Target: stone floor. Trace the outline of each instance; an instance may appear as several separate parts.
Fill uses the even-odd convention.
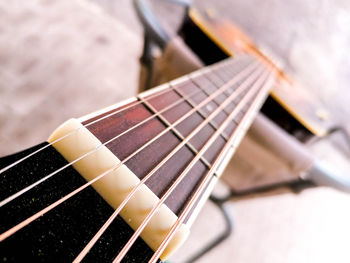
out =
[[[77,117],[131,96],[136,92],[139,67],[138,60],[142,46],[142,29],[137,20],[130,0],[94,0],[90,2],[86,0],[71,1],[65,0],[0,1],[0,156],[44,141],[53,129],[69,117]],[[283,62],[287,71],[300,79],[323,104],[331,110],[335,119],[346,126],[349,113],[347,87],[350,77],[349,67],[350,59],[347,49],[350,43],[349,2],[344,0],[330,1],[307,1],[295,0],[284,2],[274,0],[220,1],[194,1],[202,6],[214,6],[221,12],[234,20],[247,31],[258,44],[270,50]],[[350,236],[350,214],[349,209],[350,197],[337,191],[325,188],[318,188],[296,195],[286,192],[278,194],[233,201],[229,205],[235,219],[235,234],[221,246],[204,257],[198,262],[239,262],[246,263],[265,262],[269,263],[292,262],[350,262],[348,247]],[[180,263],[192,252],[222,228],[222,221],[212,205],[208,203],[199,216],[190,239],[172,260]],[[319,145],[313,149],[316,154],[333,162],[337,167],[342,166],[349,172],[348,159],[341,156],[337,150],[328,145]],[[172,25],[176,24],[177,14],[181,13],[180,8],[174,9],[171,4],[158,0],[152,0],[158,13]]]

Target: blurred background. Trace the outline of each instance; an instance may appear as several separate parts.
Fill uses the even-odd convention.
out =
[[[77,1],[55,0],[2,1],[0,3],[0,156],[26,148],[45,140],[55,128],[68,118],[78,117],[132,96],[137,92],[139,68],[139,57],[142,51],[143,33],[130,0],[81,0]],[[305,85],[307,91],[315,97],[330,113],[330,118],[350,129],[348,121],[350,94],[347,88],[350,78],[350,55],[348,51],[350,44],[350,2],[342,0],[326,1],[309,1],[293,0],[286,2],[274,0],[218,1],[203,0],[193,2],[199,9],[214,8],[219,15],[229,17],[249,35],[257,45],[267,50],[281,61],[284,70]],[[198,262],[213,262],[218,260],[224,262],[349,262],[350,222],[349,196],[327,188],[316,188],[297,195],[288,192],[234,201],[231,209],[235,219],[235,234],[228,240]],[[222,228],[222,220],[209,202],[199,216],[191,237],[180,252],[173,258],[173,262],[181,262],[197,248]],[[152,0],[151,4],[159,17],[168,27],[177,27],[181,21],[182,9],[166,1]],[[331,159],[337,167],[349,168],[337,151],[329,151],[329,147],[319,144],[313,151],[322,158]]]

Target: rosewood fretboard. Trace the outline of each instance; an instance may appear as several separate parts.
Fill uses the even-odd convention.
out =
[[[177,120],[235,77],[240,73],[240,77],[227,88],[212,100],[194,112],[187,118],[127,162],[126,165],[141,179],[195,128],[199,125],[216,109],[245,81],[254,74],[256,75],[242,92],[238,93],[236,97],[207,124],[158,171],[145,184],[159,197],[176,178],[233,110],[252,87],[259,79],[264,78],[261,65],[259,66],[256,60],[248,56],[244,56],[233,60],[229,60],[198,72],[164,86],[160,89],[139,95],[137,100],[123,106],[129,109],[113,115],[88,127],[90,131],[104,143],[153,115],[158,113],[157,117],[150,120],[106,145],[121,161]],[[260,85],[255,94],[249,101],[243,105],[237,114],[189,173],[186,178],[165,202],[173,212],[179,215],[186,203],[210,168],[246,113],[257,95],[258,90],[268,81],[265,75],[265,79]],[[104,115],[108,115],[121,109],[118,108],[82,122],[86,125]],[[177,104],[168,110],[163,110],[173,104]],[[230,144],[237,144],[237,139]],[[261,103],[261,99],[254,104]]]
[[[208,187],[221,173],[267,95],[268,90],[273,83],[274,75],[267,65],[246,54],[216,64],[142,94],[126,103],[81,118],[82,123],[121,160],[127,159],[125,165],[142,180],[157,164],[168,158],[166,162],[146,181],[146,185],[160,198],[187,168],[191,162],[196,161],[184,178],[166,200],[165,204],[179,217],[186,215],[184,222],[191,221],[197,206],[188,208],[188,203],[193,200],[199,203]],[[72,261],[113,211],[90,187],[83,192],[22,229],[0,244],[0,251],[6,260],[33,259],[40,261],[47,261],[60,257]],[[82,178],[70,167],[53,178],[29,191],[0,208],[0,234],[83,184]],[[39,155],[35,155],[24,162],[1,173],[0,190],[1,201],[65,164],[63,159],[49,147]],[[115,257],[132,232],[118,216],[117,222],[113,224],[87,256],[88,261],[110,261]],[[126,260],[147,262],[153,253],[140,239],[127,254]],[[13,158],[1,159],[0,168],[22,157],[24,153]],[[24,247],[23,255],[15,254],[18,246]],[[178,151],[169,157],[169,155],[178,145],[182,146]],[[159,137],[143,149],[147,143],[159,135]]]

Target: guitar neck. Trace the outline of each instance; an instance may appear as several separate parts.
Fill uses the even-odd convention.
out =
[[[67,258],[83,257],[94,255],[94,260],[98,260],[99,252],[87,253],[94,250],[95,243],[90,241],[93,236],[102,237],[95,233],[107,219],[122,218],[132,229],[133,237],[123,237],[109,257],[103,256],[103,260],[121,259],[125,253],[130,260],[133,254],[140,254],[140,248],[136,253],[133,238],[139,231],[143,240],[153,252],[140,255],[143,261],[155,258],[165,259],[183,240],[198,211],[231,157],[266,97],[274,81],[275,75],[269,66],[247,55],[243,55],[236,58],[223,61],[141,94],[135,98],[69,122],[57,130],[49,139],[51,152],[55,148],[66,160],[66,166],[72,166],[89,183],[75,182],[72,190],[78,195],[91,184],[104,200],[113,210],[81,238],[67,239],[70,230],[76,232],[74,228],[64,230],[65,239],[60,252],[45,252],[45,259],[49,260],[52,256],[69,251]],[[35,203],[31,209],[30,204],[24,206],[29,210],[23,218],[17,210],[20,204],[30,201],[33,197],[30,193],[35,189],[35,198],[38,198],[40,185],[30,188],[33,184],[25,181],[16,185],[16,190],[9,189],[2,193],[4,198],[0,208],[9,216],[5,219],[2,218],[0,240],[4,240],[0,246],[10,249],[15,244],[23,244],[31,235],[41,240],[40,227],[36,222],[38,218],[44,223],[45,213],[52,213],[66,201],[74,198],[69,191],[60,191],[51,201]],[[48,180],[47,173],[52,177],[62,165],[62,160],[53,170],[35,178],[40,181]],[[0,170],[8,177],[18,165],[18,161],[12,167]],[[79,209],[83,209],[85,214],[91,207],[79,204]],[[25,195],[16,195],[19,189],[26,188]],[[155,221],[162,222],[162,235]],[[28,167],[23,167],[20,172],[29,173]],[[103,158],[103,164],[97,165],[99,158]],[[70,210],[78,208],[71,202]],[[59,230],[50,230],[60,236]],[[134,198],[136,194],[140,197],[138,201]],[[150,212],[151,216],[145,215],[145,211]],[[100,179],[106,174],[108,178]],[[74,218],[66,222],[74,222]],[[47,192],[48,188],[41,190]]]
[[[164,172],[156,174],[145,184],[159,197],[166,187],[197,154],[217,130],[219,135],[201,157],[192,172],[201,174],[190,176],[186,184],[180,185],[180,190],[165,202],[174,213],[180,214],[188,199],[194,192],[197,185],[215,162],[223,148],[228,144],[237,147],[241,138],[237,136],[231,137],[232,133],[243,135],[254,116],[252,112],[247,120],[242,118],[247,115],[249,109],[254,108],[254,114],[266,95],[266,90],[263,96],[259,96],[259,91],[267,80],[263,67],[258,65],[252,58],[244,57],[237,59],[232,59],[201,70],[141,94],[133,101],[113,109],[82,119],[84,125],[88,125],[88,130],[92,133],[103,143],[110,141],[117,135],[129,129],[133,130],[105,145],[121,160],[125,159],[150,140],[166,130],[162,136],[125,163],[139,178],[143,178],[147,173],[181,142],[184,144],[177,155],[174,155],[173,159],[162,166]],[[203,126],[187,141],[186,138],[199,125]],[[220,167],[212,174],[216,174],[224,168]],[[145,122],[137,128],[132,128],[141,122]],[[218,130],[226,119],[225,127]],[[233,115],[229,119],[229,115],[234,111]]]

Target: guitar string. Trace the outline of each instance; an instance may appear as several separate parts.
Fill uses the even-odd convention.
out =
[[[12,195],[4,199],[0,202],[0,207],[2,207],[3,206],[27,192],[36,186],[42,183],[55,175],[61,171],[69,167],[75,163],[81,160],[89,155],[93,153],[103,146],[108,144],[111,140],[99,145],[90,151],[79,157],[73,161],[63,166],[51,173],[45,176],[33,183],[29,185]],[[180,103],[186,101],[186,97],[178,100],[168,106],[161,111],[156,114],[152,115],[130,128],[124,131],[111,139],[115,140],[129,132],[144,124],[150,120],[158,116],[162,113],[167,111],[174,107]],[[193,94],[189,94],[188,97],[191,97],[195,95],[201,91],[195,91],[197,92],[193,92]],[[77,128],[79,129],[75,129],[75,132],[76,131],[81,128]],[[66,136],[64,136],[60,138],[64,138]],[[141,105],[142,101],[140,101]]]
[[[31,217],[14,227],[10,230],[1,235],[0,241],[1,240],[5,239],[5,238],[18,230],[34,220],[41,215],[49,211],[61,203],[90,185],[94,182],[101,178],[106,174],[113,170],[113,168],[116,169],[120,167],[121,163],[115,167],[113,167],[109,170],[102,174],[98,177],[72,192],[73,193],[69,194],[52,204],[48,207],[37,213]],[[207,100],[200,105],[198,105],[198,107],[202,106]],[[153,142],[153,140],[152,140],[147,143],[149,144]],[[215,95],[217,94],[213,94],[213,95],[210,99]],[[185,117],[181,119],[183,119],[187,117],[186,115]],[[132,157],[134,155],[132,155],[128,157]],[[224,87],[221,88],[224,89]],[[183,120],[178,120],[181,121]],[[125,159],[124,162],[126,161]]]
[[[159,247],[155,252],[149,262],[156,262],[167,246],[169,242],[178,229],[184,221],[188,216],[189,212],[192,210],[194,205],[196,204],[197,200],[202,194],[206,188],[208,183],[210,182],[211,176],[217,168],[216,167],[220,165],[221,161],[225,156],[230,149],[230,144],[226,144],[215,161],[211,169],[201,183],[192,197],[189,201],[188,204],[181,214],[177,221],[174,223],[168,234]],[[240,123],[236,130],[231,136],[229,141],[233,141],[240,136],[239,131],[239,127],[242,126],[244,127],[247,122],[243,122],[249,119],[253,115],[255,115],[255,113],[260,107],[263,101],[262,99],[261,102],[255,107],[250,107],[250,116],[248,112],[244,117],[245,119]],[[266,88],[268,85],[266,82]],[[250,120],[248,123],[249,124]]]
[[[117,135],[108,141],[104,143],[99,145],[90,151],[79,157],[73,161],[63,166],[51,173],[19,191],[6,198],[0,202],[0,207],[4,206],[5,205],[33,188],[41,183],[42,183],[52,177],[56,174],[91,154],[97,151],[100,147],[104,146],[131,131],[142,125],[148,121],[158,116],[162,113],[170,109],[180,103],[189,99],[189,97],[196,95],[196,93],[194,94],[189,94],[183,98],[180,99],[176,101],[175,102],[156,114],[150,116],[141,122]],[[175,89],[173,86],[171,90],[167,90],[168,92]],[[139,104],[143,103],[141,100]],[[150,100],[149,96],[147,99]]]
[[[60,141],[76,132],[85,127],[88,127],[102,120],[127,110],[142,103],[143,102],[136,101],[129,105],[121,109],[99,118],[83,126],[76,129],[61,137],[46,145],[23,157],[7,166],[0,169],[0,174],[1,174],[24,161],[30,157],[38,153]],[[236,65],[240,62],[248,57],[249,58],[248,56],[241,56],[234,59],[229,58],[222,61],[213,65],[207,66],[209,68],[211,67],[216,68],[223,67],[228,66],[224,64],[228,64],[231,63],[232,65]],[[161,95],[171,90],[172,86],[170,84],[169,87],[155,94],[150,95],[148,99],[153,98]],[[200,72],[204,69],[200,69],[191,74],[197,73],[201,74]],[[185,79],[182,81],[184,82],[187,80]],[[178,84],[180,84],[179,81]]]
[[[225,101],[227,102],[222,104],[214,111],[198,126],[188,135],[164,158],[146,175],[144,177],[131,191],[123,200],[123,202],[116,208],[114,212],[106,222],[90,241],[81,252],[73,262],[79,262],[82,260],[99,238],[109,226],[124,207],[127,203],[147,180],[161,167],[174,155],[194,136],[207,124],[215,117],[217,116],[217,113],[220,113],[222,109],[226,107],[229,102],[230,104],[232,96],[234,99],[237,93],[239,94],[243,92],[249,84],[256,74],[254,74],[247,78]],[[258,71],[254,73],[259,73]]]
[[[152,209],[131,238],[118,255],[113,262],[113,263],[121,261],[136,240],[158,210],[160,207],[166,200],[173,191],[181,182],[197,162],[199,158],[204,155],[208,148],[210,146],[214,143],[215,139],[220,135],[220,131],[224,129],[230,120],[230,118],[235,114],[231,114],[228,118],[220,127],[216,133],[211,136],[207,142],[202,148],[201,150],[181,174],[173,184],[162,197],[158,202]],[[249,94],[241,101],[245,101],[251,94],[254,95],[255,89],[251,88]]]
[[[158,248],[154,253],[152,257],[149,261],[149,263],[153,263],[157,261],[172,238],[190,212],[205,189],[207,185],[212,177],[212,175],[216,170],[220,163],[222,159],[228,151],[231,146],[228,142],[222,150],[209,171],[198,187],[179,217],[174,223],[172,227],[169,231],[167,235]],[[240,126],[243,127],[248,123],[249,124],[251,116],[255,115],[256,111],[260,108],[263,102],[263,98],[267,96],[268,89],[270,88],[270,83],[274,82],[274,74],[270,74],[269,79],[261,89],[258,95],[256,96],[255,101],[261,100],[258,104],[252,103],[247,112],[240,123],[230,137],[229,141],[234,141],[239,135]]]
[[[13,234],[22,228],[54,208],[55,207],[81,191],[101,178],[112,171],[116,170],[127,161],[139,152],[145,148],[168,131],[173,128],[179,123],[189,116],[194,112],[203,106],[221,93],[222,90],[225,90],[236,83],[243,74],[249,73],[253,66],[255,67],[257,63],[254,63],[247,67],[219,89],[191,110],[191,111],[184,115],[174,123],[159,134],[155,137],[150,140],[136,151],[117,164],[98,176],[73,191],[60,199],[51,204],[45,208],[24,220],[8,230],[4,232],[0,235],[0,242]]]
[[[245,96],[227,118],[222,122],[217,130],[211,136],[191,161],[162,196],[160,199],[147,215],[140,225],[126,244],[118,254],[112,263],[117,263],[121,261],[144,229],[161,206],[173,191],[183,180],[192,168],[203,155],[207,150],[213,143],[227,125],[253,96],[257,91],[257,89],[262,81],[263,81],[266,74],[262,74],[254,84],[249,90]],[[221,105],[221,106],[217,108],[219,113],[229,102],[230,104],[232,95],[226,100]],[[202,127],[198,126],[191,134],[192,135],[189,139],[198,132],[196,131],[200,129],[205,125],[202,125]],[[264,71],[268,74],[266,70]]]

